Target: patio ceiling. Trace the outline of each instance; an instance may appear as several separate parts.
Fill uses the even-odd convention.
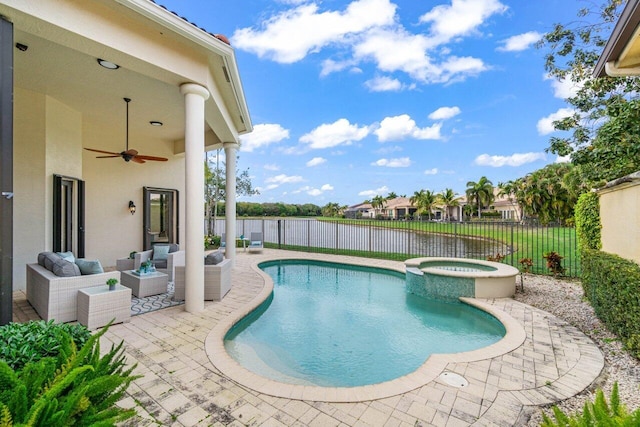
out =
[[[50,96],[82,113],[84,122],[100,124],[99,128],[114,133],[114,146],[102,148],[115,150],[123,148],[125,112],[124,96],[130,98],[130,137],[149,137],[157,140],[180,142],[184,137],[184,98],[180,91],[180,84],[194,83],[207,87],[213,94],[206,103],[206,128],[215,130],[215,136],[207,141],[237,141],[239,135],[252,129],[232,48],[220,40],[149,1],[133,0],[42,3],[36,5],[15,0],[0,3],[0,13],[14,24],[14,42],[28,46],[26,50],[14,49],[15,86]],[[117,70],[106,69],[97,63],[98,57],[121,65]],[[162,127],[149,125],[152,120],[164,122]],[[90,146],[91,141],[87,140],[84,145]],[[179,142],[175,150],[181,151]]]
[[[130,135],[150,135],[157,139],[174,141],[184,138],[184,100],[179,90],[180,77],[164,74],[169,83],[155,79],[123,67],[116,70],[110,70],[100,66],[96,58],[44,39],[18,30],[13,41],[29,46],[25,52],[15,49],[14,53],[15,75],[15,85],[22,88],[51,96],[74,109],[83,113],[83,119],[107,124],[114,127],[114,131],[123,137],[115,140],[115,146],[106,148],[120,149],[124,141],[125,111],[124,96],[132,99],[130,107]],[[150,120],[157,120],[164,123],[160,128],[149,125]]]

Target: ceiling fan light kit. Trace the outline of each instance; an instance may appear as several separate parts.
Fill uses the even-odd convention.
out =
[[[168,158],[161,157],[138,154],[138,151],[134,149],[129,149],[129,104],[131,100],[130,98],[123,98],[126,104],[126,143],[125,150],[119,153],[89,148],[85,148],[85,150],[106,154],[105,156],[96,156],[96,158],[115,158],[120,157],[125,160],[125,162],[145,163],[147,161],[168,161]]]

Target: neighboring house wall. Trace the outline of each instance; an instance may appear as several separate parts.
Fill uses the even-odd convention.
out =
[[[640,264],[640,173],[637,172],[635,178],[631,178],[630,181],[612,185],[598,191],[600,202],[600,214],[602,226],[601,234],[602,238],[602,251],[612,253]]]

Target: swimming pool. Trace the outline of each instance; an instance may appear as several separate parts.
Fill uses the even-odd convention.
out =
[[[488,346],[500,340],[505,335],[505,328],[497,319],[480,310],[462,303],[435,301],[405,292],[405,275],[389,270],[308,260],[279,260],[260,264],[260,268],[274,280],[273,294],[252,312],[229,330],[225,337],[224,346],[228,354],[245,368],[261,376],[277,381],[291,384],[340,387],[353,387],[390,381],[415,371],[431,354],[464,352]]]

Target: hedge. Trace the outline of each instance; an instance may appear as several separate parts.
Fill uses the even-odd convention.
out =
[[[589,300],[599,319],[605,323],[610,330],[620,337],[628,351],[637,358],[640,358],[640,266],[634,262],[609,253],[583,248],[582,257],[582,284],[585,295]]]
[[[581,248],[595,249],[596,250],[601,249],[601,226],[599,210],[599,196],[593,191],[588,193],[583,193],[579,198],[574,208],[576,232],[579,244]]]

